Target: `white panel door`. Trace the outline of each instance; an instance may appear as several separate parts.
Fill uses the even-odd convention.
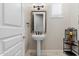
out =
[[[24,41],[23,37],[24,33],[24,25],[23,21],[24,21],[22,13],[22,4],[18,3],[7,3],[1,4],[0,2],[0,55],[5,56],[20,56],[24,55]]]

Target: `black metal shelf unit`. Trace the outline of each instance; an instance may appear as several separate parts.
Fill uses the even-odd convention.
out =
[[[73,54],[75,54],[75,55],[79,55],[79,41],[77,40],[77,29],[74,29],[74,28],[67,28],[67,29],[65,29],[65,38],[63,39],[63,50],[64,52],[72,52]],[[70,37],[68,33],[72,32],[73,34],[71,38]],[[69,41],[69,38],[72,39]],[[70,42],[70,43],[69,43]]]

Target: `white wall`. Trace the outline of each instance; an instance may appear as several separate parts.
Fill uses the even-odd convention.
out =
[[[64,17],[50,17],[51,15],[51,4],[46,4],[47,8],[46,11],[47,9],[47,29],[46,36],[45,40],[42,41],[42,49],[45,50],[62,50],[63,48],[63,43],[64,33],[65,29],[72,26],[76,28],[78,27],[76,23],[77,23],[79,22],[75,21],[77,19],[76,15],[78,15],[78,4],[72,4],[66,3],[62,5],[62,9],[63,15],[62,16]],[[26,11],[25,16],[27,18],[27,22],[30,22],[31,18],[31,14],[30,13],[32,9],[32,4],[24,4],[25,8],[26,6],[25,13]],[[27,46],[34,47],[36,46],[33,46],[37,44],[32,40],[30,39],[32,38],[28,38],[29,42],[29,45]],[[29,34],[28,37],[31,37],[29,35],[31,34]],[[29,32],[28,30],[27,32]]]
[[[64,17],[53,17],[51,13],[52,13],[52,10],[51,10],[52,8],[51,8],[51,4],[48,4],[48,10],[47,10],[47,33],[46,33],[46,39],[43,41],[43,49],[45,49],[45,50],[62,50],[63,49],[63,37],[64,37],[64,29],[65,29],[65,25],[64,24],[65,24],[65,20],[64,20]],[[50,10],[51,10],[51,11]]]
[[[26,24],[30,21],[30,16],[29,15],[30,13],[29,12],[31,9],[30,10],[31,6],[30,8],[31,4],[22,4],[23,16],[24,16],[25,24],[25,33],[26,37],[25,44],[25,48],[26,52],[25,50],[26,53],[29,47],[29,32],[28,34],[29,30],[29,25]]]
[[[77,3],[71,3],[73,4],[69,4],[69,12],[70,18],[69,16],[70,20],[70,26],[75,28],[76,30],[77,28],[77,38],[79,41],[79,4]]]
[[[69,4],[65,3],[67,4],[62,4],[62,14],[63,12],[62,17],[55,17],[51,16],[52,9],[51,11],[52,7],[51,9],[51,4],[48,4],[47,17],[47,31],[46,38],[43,42],[43,49],[48,50],[63,50],[63,41],[65,29],[67,29],[69,27],[73,27],[77,28],[78,27],[77,23],[79,23],[75,20],[78,20],[76,18],[78,17],[74,17],[77,15],[78,11],[78,4]],[[74,9],[73,10],[73,8],[74,8]],[[74,14],[76,15],[73,15]]]
[[[31,24],[31,17],[32,5],[31,3],[27,4],[29,3],[25,3],[21,4],[23,5],[24,14],[25,22],[26,22],[25,26],[26,30],[25,28],[26,32],[26,42],[25,40],[26,44],[26,52],[27,54],[29,50],[35,50],[36,48],[36,41],[34,41],[31,37],[31,30],[30,32]],[[28,23],[30,24],[27,24]]]

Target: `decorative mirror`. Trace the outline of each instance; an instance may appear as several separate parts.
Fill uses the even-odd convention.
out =
[[[40,33],[41,34],[46,32],[46,12],[44,11],[32,11],[32,15],[31,24],[31,32],[34,33]]]

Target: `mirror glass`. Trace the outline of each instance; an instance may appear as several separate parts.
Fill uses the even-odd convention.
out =
[[[43,32],[43,14],[35,14],[34,17],[34,32]]]

